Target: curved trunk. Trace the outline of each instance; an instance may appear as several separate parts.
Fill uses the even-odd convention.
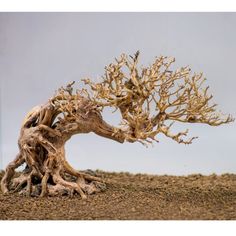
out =
[[[106,123],[98,112],[83,113],[77,114],[76,118],[65,119],[58,118],[57,122],[54,121],[59,113],[49,102],[42,106],[38,106],[32,109],[27,115],[24,121],[20,132],[20,136],[18,141],[19,149],[19,153],[14,160],[7,167],[1,182],[1,188],[3,193],[14,192],[19,192],[26,195],[42,196],[49,195],[51,196],[67,194],[79,193],[82,198],[86,198],[86,194],[91,194],[104,189],[105,185],[103,180],[98,177],[74,170],[66,160],[64,147],[66,142],[73,135],[80,133],[86,133],[93,132],[99,135],[122,143],[125,139],[121,130],[118,130]],[[15,177],[15,169],[25,163],[27,165],[19,177]]]

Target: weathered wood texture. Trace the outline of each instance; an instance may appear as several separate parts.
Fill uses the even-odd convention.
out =
[[[73,91],[73,82],[59,89],[56,93],[46,104],[34,107],[26,116],[22,125],[18,142],[19,152],[14,160],[7,166],[5,174],[1,182],[2,193],[18,192],[28,195],[52,196],[57,195],[79,193],[82,198],[86,198],[86,194],[90,194],[101,190],[105,184],[103,180],[94,176],[74,170],[66,160],[64,145],[74,134],[93,132],[98,135],[120,142],[140,142],[145,145],[157,141],[157,136],[161,133],[179,143],[190,144],[195,137],[184,139],[187,135],[188,130],[173,135],[170,130],[173,122],[204,123],[212,126],[216,126],[234,121],[231,116],[225,116],[216,111],[216,104],[211,103],[212,95],[208,95],[208,87],[202,87],[205,80],[200,73],[192,75],[189,68],[185,67],[172,71],[170,67],[175,60],[164,57],[157,58],[152,65],[146,68],[138,69],[138,63],[139,53],[137,52],[133,58],[123,55],[112,64],[105,68],[105,73],[100,82],[94,83],[87,79],[82,80],[90,88]],[[103,108],[108,106],[113,107],[121,113],[122,121],[120,127],[114,127],[106,123],[101,116]],[[15,169],[24,164],[26,168],[21,175],[14,177]],[[75,181],[70,181],[73,176]]]

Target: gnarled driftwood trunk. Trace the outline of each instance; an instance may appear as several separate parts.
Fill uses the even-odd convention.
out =
[[[22,126],[18,143],[19,147],[19,152],[15,159],[8,166],[5,174],[1,182],[1,188],[4,194],[10,191],[19,191],[30,196],[31,194],[43,196],[47,195],[72,194],[77,191],[82,198],[86,198],[85,193],[90,194],[100,190],[104,186],[103,180],[95,176],[80,172],[73,169],[66,160],[65,155],[65,144],[73,134],[94,132],[99,135],[115,140],[119,142],[123,142],[125,137],[118,133],[114,134],[114,128],[106,123],[98,110],[92,108],[89,101],[82,97],[78,101],[78,108],[75,117],[62,118],[58,117],[61,113],[57,107],[53,105],[53,101],[60,98],[52,98],[46,105],[35,107],[29,112],[24,121]],[[19,177],[13,178],[16,168],[25,163],[26,167]]]

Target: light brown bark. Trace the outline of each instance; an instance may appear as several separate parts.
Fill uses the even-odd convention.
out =
[[[114,135],[114,128],[104,121],[99,111],[95,110],[81,110],[76,112],[76,118],[68,117],[59,119],[57,122],[54,122],[56,117],[61,112],[49,102],[44,105],[34,108],[29,112],[24,121],[20,132],[20,136],[18,141],[19,147],[19,152],[16,157],[7,167],[1,182],[1,188],[3,193],[15,192],[19,192],[26,195],[39,195],[42,197],[48,195],[52,196],[64,194],[72,194],[77,192],[84,200],[87,194],[91,194],[104,188],[105,183],[101,178],[78,171],[72,168],[66,160],[64,147],[66,142],[73,135],[80,133],[86,133],[93,132],[99,135],[123,143],[124,137],[118,133]],[[15,169],[24,164],[27,166],[20,176],[15,178]],[[81,107],[85,106],[86,104],[80,104]],[[75,178],[75,181],[69,180]],[[79,102],[83,103],[83,99]]]
[[[28,113],[23,122],[18,143],[19,147],[19,152],[14,160],[7,166],[5,174],[1,182],[1,188],[4,194],[13,191],[28,195],[52,196],[78,193],[84,199],[86,195],[99,191],[104,187],[102,179],[73,169],[66,160],[65,153],[65,144],[74,134],[93,132],[98,135],[121,143],[126,142],[140,142],[145,145],[157,140],[156,136],[161,133],[179,143],[190,144],[196,137],[186,139],[188,130],[174,134],[170,131],[174,122],[193,123],[202,123],[215,126],[232,122],[234,118],[230,115],[224,116],[216,110],[216,104],[210,103],[213,96],[208,94],[208,87],[202,87],[205,80],[201,74],[190,75],[191,70],[187,66],[173,71],[169,69],[175,60],[164,57],[159,57],[148,67],[138,70],[138,63],[139,53],[137,52],[133,58],[123,55],[113,63],[105,68],[105,74],[101,82],[95,83],[87,79],[82,80],[90,87],[90,93],[86,89],[78,90],[73,94],[73,82],[59,89],[55,95],[44,105],[35,107]],[[120,112],[122,119],[121,125],[118,129],[106,123],[103,119],[101,114],[103,107],[114,107]],[[25,169],[20,176],[15,177],[15,169],[25,163]]]

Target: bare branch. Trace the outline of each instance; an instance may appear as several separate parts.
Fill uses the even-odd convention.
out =
[[[93,93],[92,102],[102,109],[107,106],[111,106],[120,111],[123,119],[122,126],[126,131],[125,135],[127,140],[138,141],[146,141],[150,138],[152,141],[155,135],[162,133],[180,143],[191,143],[192,139],[188,142],[185,142],[179,137],[188,134],[184,132],[181,135],[173,136],[165,132],[163,128],[166,120],[170,120],[188,123],[204,123],[212,126],[216,126],[234,121],[230,115],[225,116],[216,111],[216,104],[210,102],[213,96],[208,94],[209,87],[202,87],[206,80],[201,73],[191,75],[191,71],[189,67],[182,67],[174,71],[170,69],[175,60],[174,58],[160,57],[155,60],[153,64],[140,70],[138,69],[139,51],[133,57],[123,54],[111,64],[105,68],[105,73],[100,82],[96,84],[89,79],[83,79],[85,84],[89,86]]]

